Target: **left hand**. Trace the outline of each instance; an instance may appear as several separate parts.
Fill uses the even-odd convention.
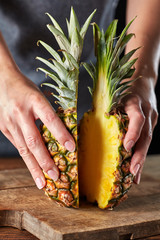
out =
[[[125,137],[123,144],[124,144],[125,149],[129,151],[134,146],[134,152],[131,161],[130,172],[135,176],[134,181],[135,183],[139,184],[143,167],[146,157],[149,146],[152,138],[152,134],[157,122],[158,116],[156,98],[153,83],[153,79],[147,77],[143,77],[136,80],[132,85],[131,89],[131,93],[123,99],[124,110],[128,115],[129,119],[129,123],[128,130]]]

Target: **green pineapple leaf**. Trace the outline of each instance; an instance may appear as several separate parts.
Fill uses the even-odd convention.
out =
[[[66,54],[65,55],[65,56],[68,61],[68,62],[70,65],[70,69],[72,69],[76,68],[78,71],[79,67],[79,66],[76,60],[71,54],[64,50],[61,51]]]
[[[115,49],[116,50],[122,47],[122,45],[121,47],[123,41],[123,46],[125,42],[127,45],[127,43],[134,34],[130,34],[126,35],[126,33],[128,29],[132,23],[135,19],[136,17],[134,19],[129,22],[120,35],[119,40],[117,42]]]
[[[95,23],[93,23],[93,33],[95,52],[96,60],[96,64],[93,69],[88,63],[83,64],[83,65],[93,80],[93,89],[88,89],[93,96],[93,104],[96,110],[98,109],[100,100],[102,101],[101,106],[105,107],[104,112],[108,113],[113,110],[113,107],[118,106],[121,99],[129,93],[129,89],[133,81],[134,80],[127,80],[132,77],[132,76],[135,71],[134,65],[137,60],[137,58],[130,60],[133,55],[139,48],[134,49],[122,57],[122,54],[127,44],[134,35],[133,33],[127,34],[126,33],[129,27],[134,20],[134,18],[124,29],[118,38],[116,36],[117,22],[119,21],[115,20],[109,25],[107,30],[104,35],[103,30],[100,30],[99,26]],[[124,81],[124,79],[128,79]]]
[[[37,44],[38,46],[39,44],[39,43],[54,57],[57,61],[61,63],[62,62],[61,58],[57,52],[51,47],[49,45],[42,41],[38,41]]]
[[[124,79],[131,78],[134,73],[136,69],[135,68],[131,68],[126,75],[124,75],[122,79]]]
[[[70,43],[64,34],[62,33],[56,28],[52,25],[50,24],[47,25],[48,28],[55,37],[57,41],[58,45],[59,43],[60,48],[70,52]]]
[[[44,63],[45,64],[51,69],[56,72],[56,68],[55,67],[52,63],[47,60],[40,57],[36,57],[36,59]]]
[[[96,11],[96,8],[90,15],[85,22],[80,31],[80,36],[81,34],[82,39],[84,39],[86,32],[93,17]]]
[[[54,74],[53,73],[49,74],[51,73],[47,73],[48,71],[42,68],[39,68],[39,70],[40,70],[45,73],[46,73],[46,76],[48,76],[52,79],[54,80],[54,81],[60,88],[65,87],[64,83]],[[48,84],[46,83],[42,83],[41,86]]]
[[[132,50],[122,57],[120,61],[119,62],[120,67],[121,66],[125,64],[132,56],[140,47],[137,48]]]
[[[73,7],[71,7],[71,12],[70,16],[69,29],[68,27],[69,31],[68,29],[69,37],[69,39],[71,39],[73,34],[74,34],[75,29],[77,29],[78,32],[80,32],[80,27],[79,22],[75,13]]]
[[[112,41],[113,42],[116,35],[117,26],[118,20],[114,19],[116,20],[113,20],[107,29],[105,33],[105,38],[107,44],[108,41]]]
[[[127,44],[133,36],[135,34],[129,34],[125,36],[124,37],[120,43],[117,42],[117,44],[116,44],[110,60],[111,64],[110,69],[112,70],[110,70],[111,72],[114,71],[119,64],[119,58],[121,54],[125,48]],[[120,44],[120,47],[119,45]]]
[[[70,40],[69,34],[70,28],[70,24],[67,18],[66,17],[66,21],[68,33],[68,39]]]
[[[89,93],[90,93],[92,97],[93,94],[93,89],[92,88],[88,86]]]
[[[94,65],[89,64],[84,62],[83,64],[82,62],[82,64],[89,74],[93,80],[94,82],[95,80],[95,71],[96,71],[94,67],[92,66]]]
[[[138,58],[131,60],[123,65],[124,66],[119,67],[118,72],[117,70],[117,75],[121,78],[122,78],[126,75],[137,60]]]
[[[62,29],[55,19],[48,13],[45,14],[48,15],[50,19],[53,24],[54,27],[58,30],[64,35],[64,33]]]
[[[60,87],[50,83],[45,83],[42,85],[48,86],[56,90],[59,94],[61,96],[65,97],[69,97],[70,99],[74,99],[75,97],[75,92],[71,90],[66,87]]]
[[[101,32],[99,26],[95,23],[92,24],[93,28],[93,34],[94,44],[94,48],[95,56],[99,55],[98,54],[98,44],[100,40],[101,34]]]
[[[56,103],[60,104],[63,109],[67,109],[71,107],[77,108],[77,97],[78,87],[79,65],[80,59],[83,47],[83,41],[88,27],[93,16],[95,11],[90,15],[84,24],[82,28],[80,28],[79,22],[72,6],[70,16],[70,20],[66,20],[68,32],[68,39],[65,35],[62,29],[55,19],[48,13],[47,14],[51,20],[52,24],[48,24],[47,27],[55,38],[60,48],[61,54],[62,52],[62,57],[50,46],[42,41],[38,41],[38,45],[40,44],[50,53],[53,58],[49,59],[49,61],[40,57],[36,58],[49,67],[50,70],[42,68],[37,69],[43,72],[48,76],[53,80],[55,84],[47,83],[41,84],[53,88],[57,94],[53,93],[52,95],[57,99]]]
[[[77,29],[74,29],[71,39],[71,48],[70,52],[73,57],[74,55],[74,57],[78,63],[80,61],[80,57],[82,52],[83,45],[83,41]]]

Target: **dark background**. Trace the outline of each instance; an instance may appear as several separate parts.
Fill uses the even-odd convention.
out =
[[[148,154],[156,154],[160,153],[160,121],[159,120],[157,126],[156,126],[153,134],[153,138],[149,149]],[[126,0],[120,0],[117,8],[116,15],[115,17],[119,20],[118,23],[118,32],[117,34],[121,32],[125,25],[125,18],[126,4]],[[160,67],[159,69],[159,78],[156,87],[156,92],[157,100],[158,112],[160,112]]]
[[[148,154],[160,154],[160,121],[159,121],[154,131],[153,137],[149,150]],[[121,32],[125,25],[125,20],[126,4],[126,0],[120,0],[117,9],[115,18],[119,19],[118,30],[117,35]],[[15,151],[7,139],[4,138],[0,132],[1,153],[0,154],[2,156],[16,156],[18,155],[18,151]],[[160,112],[160,70],[159,73],[159,79],[157,83],[156,89],[157,101],[158,108],[158,112]]]

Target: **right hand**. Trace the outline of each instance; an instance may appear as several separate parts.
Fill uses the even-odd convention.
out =
[[[62,122],[54,111],[50,104],[40,91],[36,85],[22,74],[19,70],[7,68],[7,72],[3,73],[3,70],[0,74],[0,80],[1,84],[0,91],[0,123],[1,121],[0,129],[5,136],[11,141],[14,146],[18,149],[19,153],[25,162],[36,184],[39,189],[43,188],[46,184],[42,169],[54,180],[58,179],[59,172],[56,166],[51,158],[39,132],[36,126],[35,122],[38,118],[43,122],[52,133],[61,145],[65,146],[69,151],[74,151],[75,147],[74,140],[65,127]]]

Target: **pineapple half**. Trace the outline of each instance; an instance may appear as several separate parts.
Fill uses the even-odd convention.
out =
[[[105,33],[101,31],[96,23],[93,23],[93,30],[95,50],[96,60],[97,58],[96,65],[84,63],[84,66],[89,73],[93,80],[93,89],[89,88],[91,94],[93,99],[93,105],[92,110],[84,114],[80,124],[79,139],[79,164],[80,190],[81,194],[87,197],[88,201],[93,202],[97,202],[100,208],[112,208],[118,204],[128,196],[126,194],[131,186],[133,180],[133,176],[130,172],[130,162],[132,153],[125,150],[123,144],[123,140],[127,131],[129,119],[127,115],[120,110],[120,100],[128,93],[127,91],[131,83],[128,79],[132,76],[135,70],[133,66],[137,59],[129,60],[137,49],[135,49],[122,57],[121,54],[129,40],[131,39],[134,34],[126,34],[127,30],[131,24],[133,20],[127,25],[115,43],[116,38],[117,20],[114,20],[110,25]]]
[[[77,152],[78,147],[77,144],[77,102],[78,88],[79,66],[80,58],[82,51],[84,37],[91,20],[95,12],[95,11],[89,16],[82,27],[81,29],[78,20],[73,8],[71,8],[70,21],[67,20],[68,39],[59,25],[51,15],[47,14],[50,18],[53,24],[46,25],[54,36],[60,48],[61,56],[50,46],[42,41],[38,41],[38,45],[41,44],[50,53],[53,58],[49,60],[49,61],[40,57],[36,58],[48,66],[50,70],[42,68],[38,68],[53,80],[55,84],[47,83],[43,84],[54,89],[58,94],[53,94],[58,101],[57,102],[60,106],[57,111],[57,113],[74,139],[76,144],[76,148],[75,152],[69,152],[62,146],[59,143],[44,124],[41,131],[43,139],[54,162],[60,170],[60,178],[56,181],[54,181],[45,173],[46,182],[45,193],[52,199],[68,207],[71,206],[77,208],[79,205],[78,171]]]

